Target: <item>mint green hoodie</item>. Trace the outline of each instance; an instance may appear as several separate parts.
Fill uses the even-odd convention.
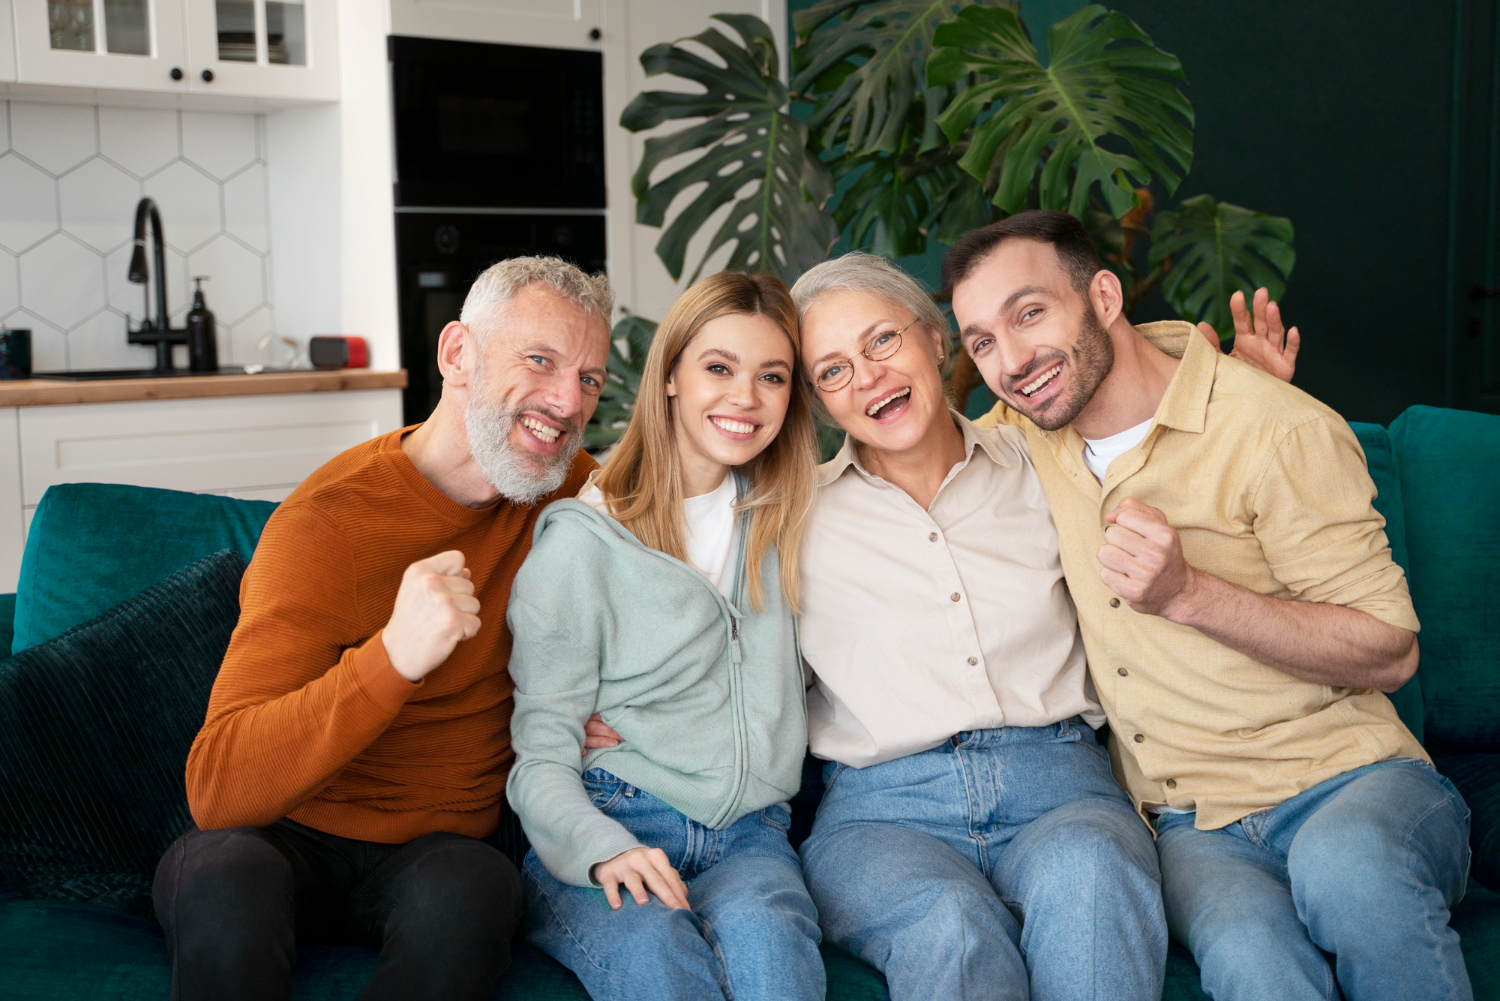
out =
[[[619,523],[577,500],[562,500],[544,509],[536,525],[532,548],[512,587],[507,619],[515,640],[509,669],[516,688],[510,738],[517,757],[507,782],[507,795],[543,865],[557,878],[572,885],[591,886],[591,866],[641,845],[624,827],[594,807],[579,778],[588,768],[602,767],[706,826],[721,830],[751,812],[790,799],[799,789],[806,739],[804,687],[792,617],[781,597],[775,551],[768,552],[762,570],[766,611],[751,612],[745,582],[747,516],[742,514],[732,603],[697,569],[643,544]],[[594,710],[624,738],[621,746],[581,755],[584,722]]]

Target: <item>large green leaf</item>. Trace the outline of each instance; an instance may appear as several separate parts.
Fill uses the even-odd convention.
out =
[[[1201,195],[1183,201],[1177,209],[1163,211],[1157,214],[1152,231],[1151,266],[1169,263],[1161,287],[1164,298],[1184,318],[1193,322],[1207,320],[1225,339],[1233,333],[1229,301],[1235,290],[1250,296],[1257,287],[1267,287],[1273,300],[1281,296],[1295,261],[1293,225],[1289,219],[1267,215]]]
[[[1019,18],[1009,10],[971,6],[935,31],[935,54],[927,61],[930,86],[953,84],[973,74],[973,84],[956,94],[938,121],[951,142],[973,127],[969,148],[960,163],[993,193],[993,202],[1008,214],[1030,207],[1067,211],[1081,218],[1095,188],[1116,218],[1136,205],[1134,189],[1156,180],[1173,192],[1191,165],[1193,110],[1175,81],[1185,80],[1177,58],[1154,47],[1149,37],[1127,16],[1092,4],[1053,26],[1048,35],[1051,62],[1044,67]]]
[[[850,154],[891,153],[908,145],[903,135],[909,119],[920,116],[923,152],[940,144],[936,119],[949,97],[946,87],[929,92],[925,64],[932,51],[934,30],[969,4],[961,0],[824,0],[794,15],[795,31],[802,41],[793,51],[794,70],[793,89],[817,102],[810,125],[825,150],[843,143]],[[969,0],[978,3],[1014,9],[1014,0]]]
[[[591,452],[599,451],[615,443],[623,433],[632,415],[646,357],[658,325],[654,322],[637,316],[627,316],[617,322],[611,333],[611,342],[607,364],[607,376],[593,417],[584,430],[584,447]]]
[[[711,50],[726,65],[720,66],[677,44],[662,43],[645,50],[640,59],[648,75],[671,74],[701,84],[703,93],[641,92],[622,113],[621,125],[637,132],[674,119],[705,119],[678,132],[646,140],[643,158],[632,180],[639,223],[663,227],[668,208],[677,197],[693,189],[693,196],[665,229],[655,249],[674,279],[681,276],[689,241],[721,206],[732,205],[689,279],[695,281],[709,257],[726,244],[734,244],[727,267],[772,272],[789,282],[824,257],[838,234],[824,207],[834,188],[827,169],[809,149],[806,124],[787,114],[788,91],[778,77],[777,55],[771,29],[760,19],[747,15],[713,15],[740,35],[743,46],[711,27],[690,40]],[[653,184],[650,175],[666,160],[697,151],[695,160]]]
[[[852,247],[887,257],[897,257],[924,253],[929,237],[952,243],[960,233],[991,221],[989,202],[980,186],[958,166],[951,151],[941,150],[915,155],[909,150],[898,155],[880,154],[853,161],[851,173],[858,171],[854,181],[841,195],[833,213],[835,221]]]

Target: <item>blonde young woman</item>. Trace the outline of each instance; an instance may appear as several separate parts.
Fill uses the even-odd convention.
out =
[[[576,500],[558,502],[541,514],[530,555],[516,578],[507,615],[515,641],[510,668],[516,687],[512,737],[517,756],[507,793],[534,846],[525,861],[529,939],[577,973],[593,999],[822,998],[824,984],[816,912],[787,839],[788,801],[799,789],[806,733],[803,679],[795,639],[797,549],[812,493],[816,455],[809,407],[796,372],[799,344],[795,310],[786,288],[773,277],[723,272],[694,285],[668,311],[647,358],[634,416],[618,448]],[[586,720],[595,710],[624,740],[582,755]]]

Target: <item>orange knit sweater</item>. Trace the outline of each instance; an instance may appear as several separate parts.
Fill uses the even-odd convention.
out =
[[[575,494],[596,464],[582,452],[554,497],[526,508],[505,502],[478,511],[453,502],[420,474],[400,448],[408,427],[339,454],[311,476],[272,514],[241,584],[241,617],[212,691],[207,717],[188,757],[186,780],[190,811],[201,829],[266,825],[284,817],[337,836],[399,844],[438,830],[484,838],[496,830],[505,779],[513,759],[509,738],[513,685],[506,670],[512,643],[505,616],[512,582],[530,547],[534,521],[548,500]],[[402,679],[388,662],[381,636],[407,565],[452,548],[464,552],[480,603],[481,630],[418,684]]]

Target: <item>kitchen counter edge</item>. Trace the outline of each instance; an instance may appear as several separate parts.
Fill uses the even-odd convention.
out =
[[[340,369],[272,373],[192,376],[89,381],[74,381],[43,379],[0,380],[0,407],[9,407],[76,404],[369,390],[407,387],[406,370],[376,371],[364,369]]]

